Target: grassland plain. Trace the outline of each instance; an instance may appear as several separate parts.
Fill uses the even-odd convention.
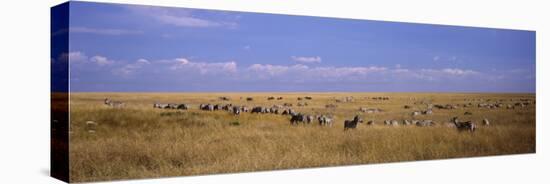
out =
[[[522,99],[536,100],[533,94],[443,93],[303,93],[70,93],[70,180],[77,182],[190,175],[331,166],[453,158],[528,153],[535,153],[536,108],[533,104],[522,108],[508,109],[504,108],[490,109],[477,107],[478,103],[501,101],[505,104],[512,104]],[[333,114],[335,119],[332,127],[320,126],[316,123],[294,126],[289,125],[289,116],[270,114],[256,114],[246,113],[236,116],[225,111],[203,112],[197,108],[201,103],[246,105],[250,107],[257,106],[268,106],[293,102],[295,111],[310,114]],[[460,107],[452,110],[436,109],[432,115],[411,116],[412,111],[427,108],[421,101],[436,104],[459,104],[474,103],[472,107]],[[475,133],[461,132],[443,125],[456,115],[462,120],[472,120],[480,127]],[[392,127],[383,125],[383,120],[426,119],[434,120],[438,125],[430,127],[404,126]],[[377,125],[360,124],[356,130],[343,131],[343,120],[352,119],[354,115],[360,115],[365,121],[374,119]],[[190,110],[154,109],[152,104],[157,101],[167,103],[184,103],[192,105]],[[124,108],[113,108],[102,104],[106,97],[127,103]],[[297,97],[312,96],[313,100],[307,100],[308,106],[297,107]],[[382,112],[369,114],[360,112],[359,107],[380,108]],[[89,133],[86,121],[98,122],[94,133]],[[339,103],[334,102],[347,96],[354,96],[354,102]],[[372,100],[365,97],[387,96],[391,100]],[[484,117],[490,120],[490,126],[479,126]],[[326,109],[325,104],[337,104],[337,109]],[[283,97],[283,100],[267,100],[268,96]],[[218,100],[220,96],[230,97],[229,101]],[[253,97],[254,101],[246,101],[245,97]],[[412,109],[404,109],[403,105],[411,105]],[[464,115],[465,111],[473,112],[468,116]],[[483,101],[469,101],[472,99],[483,99]]]

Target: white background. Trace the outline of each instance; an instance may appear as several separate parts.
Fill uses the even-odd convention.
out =
[[[549,131],[549,126],[545,123],[549,120],[548,111],[544,107],[549,105],[549,82],[541,82],[549,78],[548,49],[550,29],[549,24],[550,6],[544,1],[523,0],[509,1],[482,1],[469,0],[453,1],[431,0],[411,0],[375,2],[336,0],[295,1],[289,0],[225,0],[221,2],[214,0],[194,0],[190,1],[162,0],[101,0],[105,2],[115,2],[245,11],[352,18],[440,24],[535,30],[537,35],[537,154],[429,161],[323,168],[201,176],[125,181],[120,183],[299,183],[457,183],[549,183],[550,163],[549,136],[544,133]],[[0,143],[0,183],[63,183],[49,177],[49,40],[50,7],[64,1],[58,0],[20,1],[1,1],[0,12]]]

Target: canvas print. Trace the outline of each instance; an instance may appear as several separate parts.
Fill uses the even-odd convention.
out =
[[[52,175],[69,182],[83,182],[307,168],[516,154],[535,153],[536,122],[535,31],[423,24],[199,9],[85,2],[72,1],[52,8]]]

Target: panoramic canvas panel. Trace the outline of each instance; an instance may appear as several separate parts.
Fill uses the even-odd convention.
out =
[[[274,170],[486,156],[529,153],[535,153],[536,122],[535,117],[535,31],[435,25],[226,11],[134,5],[81,2],[71,2],[52,8],[52,49],[52,78],[52,104],[59,104],[60,117],[52,117],[52,126],[62,127],[52,131],[52,148],[52,166],[60,178],[72,182],[79,182]]]

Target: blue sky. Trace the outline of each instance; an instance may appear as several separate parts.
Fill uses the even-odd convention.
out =
[[[387,92],[535,92],[535,31],[526,31],[448,26],[297,16],[130,5],[71,2],[71,16],[69,29],[70,39],[69,52],[52,57],[52,62],[68,60],[71,68],[70,80],[71,91],[242,91],[344,91]]]

